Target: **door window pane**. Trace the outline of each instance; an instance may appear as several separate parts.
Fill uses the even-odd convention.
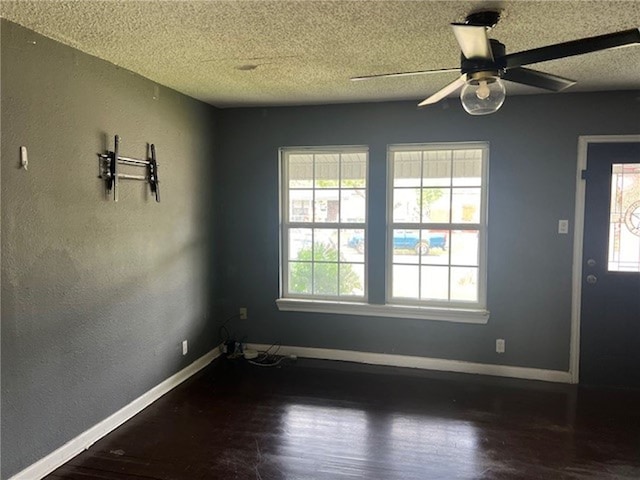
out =
[[[611,204],[610,213],[608,262],[608,271],[640,272],[640,164],[628,164],[613,164],[612,169]]]

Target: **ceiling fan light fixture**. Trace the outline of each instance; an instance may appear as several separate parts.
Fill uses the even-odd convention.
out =
[[[485,115],[494,113],[503,105],[506,95],[506,89],[497,72],[477,72],[470,75],[470,78],[461,90],[460,97],[462,105],[466,112],[472,115]]]

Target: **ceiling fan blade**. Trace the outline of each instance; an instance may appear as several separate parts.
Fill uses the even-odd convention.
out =
[[[507,69],[535,63],[583,54],[636,43],[640,43],[640,28],[635,28],[629,30],[597,36],[552,45],[525,51],[509,54],[504,57]]]
[[[418,104],[418,108],[436,103],[446,97],[460,88],[465,84],[467,79],[467,75],[463,74],[456,80],[434,94],[429,97]]]
[[[522,67],[508,69],[505,74],[502,75],[502,79],[518,83],[536,87],[557,92],[565,89],[574,85],[576,81],[543,72]]]
[[[379,78],[399,77],[414,76],[424,75],[428,74],[447,73],[460,72],[460,68],[450,68],[448,69],[440,69],[430,70],[414,71],[400,72],[379,74],[360,76],[350,78],[351,81],[357,81],[374,79]]]
[[[483,26],[455,23],[452,23],[452,28],[463,54],[467,59],[476,58],[480,58],[494,61],[491,46],[487,34],[487,28]]]

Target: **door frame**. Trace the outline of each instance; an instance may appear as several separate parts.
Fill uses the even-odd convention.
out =
[[[580,341],[580,329],[582,282],[582,267],[586,182],[582,177],[582,170],[586,169],[588,148],[590,143],[611,143],[640,142],[640,134],[630,134],[628,135],[587,135],[578,137],[578,154],[576,176],[576,188],[574,222],[574,238],[572,278],[571,325],[570,354],[570,363],[569,367],[570,381],[575,384],[579,383]]]

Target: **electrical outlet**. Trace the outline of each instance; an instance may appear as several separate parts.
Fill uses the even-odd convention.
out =
[[[187,354],[188,352],[188,341],[186,340],[185,339],[182,343],[182,354],[183,356]]]
[[[559,220],[558,223],[558,233],[561,234],[568,234],[569,226],[569,220]]]
[[[248,317],[247,308],[245,307],[240,307],[239,312],[239,318],[242,320],[246,320]]]
[[[505,353],[505,340],[503,339],[496,339],[496,352],[499,353]]]

